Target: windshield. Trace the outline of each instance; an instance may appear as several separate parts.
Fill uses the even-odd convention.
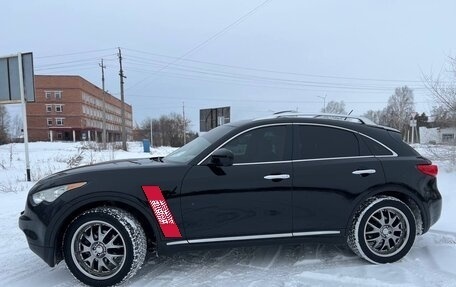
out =
[[[164,162],[188,163],[192,160],[207,148],[218,139],[233,129],[233,126],[224,125],[216,128],[193,140],[187,144],[176,150],[165,157],[163,159]]]

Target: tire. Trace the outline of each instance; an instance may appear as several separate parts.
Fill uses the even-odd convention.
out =
[[[67,230],[64,237],[63,250],[65,261],[69,269],[74,276],[83,283],[92,286],[109,286],[119,284],[125,281],[134,275],[141,267],[144,261],[146,255],[147,249],[146,237],[143,228],[133,215],[121,209],[110,207],[99,207],[84,212],[72,221]]]
[[[352,225],[348,233],[347,242],[350,248],[360,257],[374,264],[392,263],[402,259],[410,250],[415,240],[416,234],[416,221],[412,211],[405,203],[396,198],[384,196],[371,198],[361,205],[353,220]]]

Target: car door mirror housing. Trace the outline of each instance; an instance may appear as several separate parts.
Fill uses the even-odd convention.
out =
[[[229,166],[233,165],[234,160],[234,156],[233,152],[225,148],[222,148],[217,150],[211,155],[211,159],[210,163],[211,165],[220,166]]]

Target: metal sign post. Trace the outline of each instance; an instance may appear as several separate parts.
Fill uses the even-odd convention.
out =
[[[26,173],[27,181],[31,181],[30,170],[29,154],[28,139],[28,127],[27,123],[26,104],[24,88],[23,70],[22,67],[22,54],[18,52],[18,60],[19,82],[19,87],[21,100],[23,119],[24,141],[25,152],[26,166]]]
[[[412,112],[411,115],[410,125],[411,129],[411,142],[412,144],[415,143],[415,136],[414,132],[417,125],[417,120],[415,118],[417,114],[416,112]]]
[[[30,51],[29,53],[18,53],[10,56],[0,57],[0,104],[10,104],[21,103],[22,105],[24,141],[26,164],[26,173],[27,181],[31,181],[29,157],[28,136],[27,118],[26,109],[26,102],[35,102],[34,80],[33,55]]]

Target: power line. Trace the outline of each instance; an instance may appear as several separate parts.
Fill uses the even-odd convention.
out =
[[[367,85],[363,85],[361,86],[357,84],[338,82],[325,82],[307,81],[291,79],[281,78],[267,77],[250,74],[244,74],[227,72],[210,69],[192,68],[188,69],[182,68],[173,67],[169,68],[172,69],[214,76],[218,76],[238,78],[258,80],[267,81],[275,81],[291,83],[304,84],[312,84],[330,86],[342,86],[347,87],[368,88],[386,90],[394,89],[396,87],[389,86]],[[134,65],[138,65],[145,66],[137,62],[127,61]],[[155,71],[147,70],[143,70],[153,74]],[[422,86],[423,87],[417,89],[423,89],[426,87]],[[156,66],[153,63],[152,66]],[[184,66],[182,65],[176,65],[179,66]],[[183,67],[188,67],[187,65]]]
[[[264,6],[272,0],[266,0],[261,3],[236,20],[222,29],[194,47],[179,57],[170,62],[166,65],[155,72],[156,75],[170,66],[180,61],[186,57],[207,45],[209,42],[218,38],[222,35],[230,30],[230,29],[246,20],[249,17],[257,12],[260,8]],[[150,77],[147,77],[128,88],[130,89],[134,88],[145,80]]]
[[[45,64],[37,65],[36,68],[42,68],[58,66],[63,65],[76,64],[86,62],[91,62],[99,60],[100,58],[104,58],[109,61],[115,60],[114,58],[108,59],[105,58],[114,56],[117,54],[106,54],[108,55],[103,55],[95,57],[85,58],[81,59],[77,59],[69,61],[60,62],[56,62]]]
[[[291,103],[314,104],[319,104],[322,102],[318,100],[298,100],[276,99],[268,99],[264,98],[260,99],[251,98],[233,99],[234,98],[226,99],[211,98],[205,97],[200,97],[196,99],[190,96],[166,96],[166,99],[192,101],[203,100],[201,101],[234,102],[258,102],[258,101],[274,103]],[[344,101],[344,103],[349,104],[386,104],[389,102],[386,100],[381,101]],[[163,96],[154,96],[139,94],[129,94],[129,97],[155,98],[163,98]],[[416,101],[413,103],[428,103],[425,101]]]
[[[389,86],[367,85],[360,85],[349,83],[319,82],[298,80],[282,78],[265,77],[263,76],[235,73],[223,72],[205,69],[184,69],[173,67],[173,69],[191,73],[191,74],[163,72],[167,74],[182,76],[193,76],[192,74],[197,74],[210,77],[208,79],[226,79],[243,82],[245,81],[284,85],[286,86],[309,87],[336,89],[358,90],[375,91],[389,91],[394,90],[395,87]],[[139,68],[131,68],[129,69],[153,74],[154,71]],[[421,90],[426,89],[423,87],[414,87],[414,90]],[[208,78],[201,77],[198,79],[206,79]]]
[[[244,82],[225,80],[221,80],[215,79],[209,80],[205,78],[193,76],[180,76],[174,73],[165,72],[163,76],[164,77],[178,78],[192,80],[202,80],[200,81],[219,83],[230,85],[230,86],[234,85],[238,85],[264,88],[286,90],[300,91],[311,92],[321,93],[322,91],[326,91],[328,90],[316,89],[302,88],[282,86],[264,85],[256,84],[252,84],[248,82],[244,83]],[[360,93],[366,94],[366,91],[362,90],[348,90],[343,91],[339,90],[331,89],[330,93],[343,93],[347,94]],[[368,91],[369,95],[373,93],[378,94],[385,95],[385,91]]]
[[[217,66],[229,68],[256,71],[269,73],[282,74],[311,77],[320,78],[326,78],[346,80],[369,81],[385,82],[418,83],[422,83],[422,80],[411,80],[389,79],[370,78],[354,77],[349,77],[329,75],[325,75],[304,73],[293,72],[287,71],[281,71],[269,69],[263,69],[252,67],[233,65],[224,64],[198,60],[190,59],[180,59],[183,61],[196,63]],[[174,59],[179,59],[179,57],[174,57],[172,56],[154,53],[138,50],[136,49],[124,48],[125,50],[155,56]],[[136,56],[131,55],[128,57],[133,57],[139,59],[167,63],[167,62]]]
[[[73,68],[77,68],[79,69],[82,67],[95,67],[97,66],[97,62],[93,62],[95,63],[83,63],[67,65],[64,65],[56,67],[35,68],[36,71],[57,70]]]
[[[87,54],[112,50],[117,49],[114,47],[112,48],[100,49],[94,50],[90,50],[75,52],[62,54],[58,54],[41,56],[34,56],[35,59],[49,58],[58,57],[72,56],[73,55]]]

